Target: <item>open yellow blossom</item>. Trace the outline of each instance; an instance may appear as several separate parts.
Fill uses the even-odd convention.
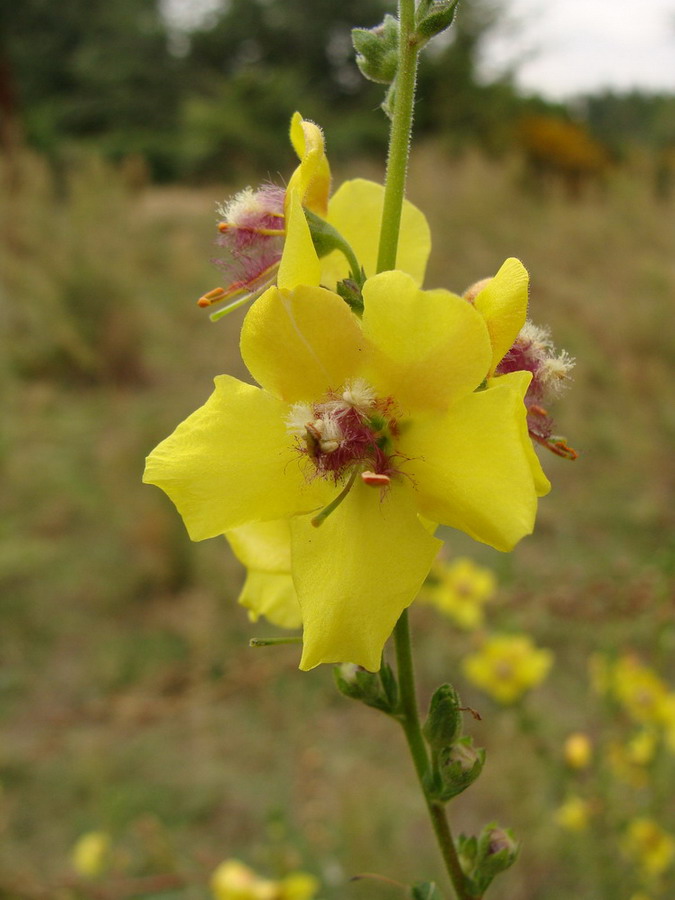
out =
[[[276,281],[281,286],[288,286],[288,270],[297,271],[299,260],[303,266],[304,284],[322,284],[332,289],[350,274],[350,267],[343,253],[337,250],[325,254],[320,260],[315,253],[306,214],[311,213],[326,221],[353,250],[367,275],[375,273],[378,245],[378,226],[382,215],[384,186],[362,179],[347,181],[330,197],[331,176],[322,130],[296,112],[291,119],[290,139],[300,161],[285,189],[267,183],[256,190],[246,188],[218,208],[220,215],[218,245],[222,249],[221,257],[213,260],[227,275],[228,285],[210,290],[198,302],[203,307],[220,306],[212,316],[214,320],[248,302]],[[404,200],[401,223],[401,245],[397,265],[421,284],[430,250],[430,231],[424,215],[411,203]]]
[[[463,670],[468,679],[500,703],[508,705],[516,702],[529,690],[542,682],[550,670],[554,658],[550,651],[536,648],[528,635],[495,635],[485,639],[479,650],[465,658],[463,662]]]
[[[632,820],[628,827],[622,843],[622,849],[626,856],[634,860],[640,867],[647,878],[654,878],[660,876],[670,867],[675,859],[675,838],[667,832],[655,821],[649,818],[643,817]]]
[[[554,813],[555,822],[562,828],[569,831],[583,831],[588,827],[591,811],[591,805],[588,801],[576,795],[573,795],[568,797]]]
[[[491,570],[478,566],[469,558],[458,558],[449,563],[437,563],[431,572],[435,577],[433,582],[427,586],[421,597],[425,600],[434,604],[438,610],[448,616],[460,627],[468,630],[480,627],[484,620],[483,606],[494,597],[496,590],[496,579]]]
[[[428,521],[450,525],[500,550],[508,550],[533,528],[538,496],[548,488],[527,436],[523,397],[529,383],[529,373],[512,373],[483,388],[493,352],[484,317],[468,302],[444,290],[421,291],[412,275],[394,270],[368,278],[363,289],[365,312],[359,320],[339,296],[314,284],[312,253],[305,247],[280,274],[281,289],[271,288],[251,307],[242,329],[241,353],[259,388],[226,376],[217,377],[215,394],[149,455],[144,479],[163,488],[177,506],[193,539],[199,540],[260,523],[286,519],[290,532],[291,573],[304,625],[302,669],[324,662],[352,662],[377,671],[383,646],[401,612],[416,596],[440,544],[429,531]]]

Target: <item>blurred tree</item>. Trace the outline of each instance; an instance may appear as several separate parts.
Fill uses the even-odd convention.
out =
[[[148,156],[159,174],[169,174],[171,155],[163,144],[176,128],[179,107],[178,66],[167,50],[167,28],[155,0],[21,0],[0,0],[0,22],[7,83],[15,85],[16,103],[28,140],[40,149],[52,151],[67,137],[89,141],[113,156],[138,151]]]

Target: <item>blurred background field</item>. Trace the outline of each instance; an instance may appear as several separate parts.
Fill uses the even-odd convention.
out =
[[[235,602],[243,574],[222,540],[191,545],[173,508],[160,492],[139,482],[146,453],[207,397],[214,374],[246,376],[236,350],[241,312],[213,326],[193,302],[220,278],[212,264],[215,204],[250,182],[287,179],[294,162],[285,134],[294,107],[324,124],[336,182],[355,175],[380,178],[384,118],[352,87],[331,106],[330,91],[349,82],[347,62],[322,95],[311,76],[282,59],[283,82],[271,66],[266,44],[212,22],[191,38],[173,32],[174,56],[153,58],[143,41],[167,39],[145,3],[146,27],[127,22],[141,47],[117,59],[119,80],[78,32],[77,3],[59,5],[68,24],[52,56],[70,64],[32,87],[27,80],[27,9],[50,31],[48,6],[24,4],[6,38],[13,99],[3,103],[0,247],[0,374],[3,398],[0,578],[0,898],[207,897],[210,872],[232,855],[275,877],[300,868],[319,877],[322,897],[400,897],[398,888],[375,881],[347,882],[351,875],[368,870],[405,882],[442,876],[401,738],[390,721],[337,695],[329,668],[299,674],[297,647],[248,649],[248,637],[273,633],[264,623],[251,624]],[[531,316],[577,359],[573,386],[553,411],[559,429],[581,454],[576,463],[544,454],[554,491],[541,503],[537,531],[507,557],[449,532],[448,549],[494,570],[500,588],[487,616],[490,629],[524,632],[556,655],[550,677],[519,706],[503,710],[468,682],[459,665],[477,640],[420,603],[413,610],[422,701],[440,680],[450,679],[483,718],[466,728],[489,753],[484,776],[455,806],[456,829],[470,831],[493,819],[513,827],[523,843],[520,861],[492,890],[506,900],[675,896],[672,864],[650,877],[625,848],[625,829],[641,816],[675,835],[675,754],[659,732],[657,750],[622,773],[601,758],[653,724],[600,697],[589,688],[589,657],[635,655],[675,691],[675,415],[671,387],[675,362],[675,200],[670,191],[674,99],[661,96],[587,97],[584,118],[514,91],[507,78],[485,85],[473,70],[483,19],[434,57],[422,76],[418,142],[413,158],[408,195],[429,217],[434,243],[426,284],[460,291],[516,254],[531,272]],[[103,830],[112,842],[107,871],[91,881],[74,873],[70,854],[78,836]],[[595,768],[575,774],[563,765],[563,740],[573,731],[587,732],[597,750]],[[592,824],[575,830],[561,825],[557,811],[569,794],[591,798]],[[122,34],[119,20],[93,5],[91,33]],[[147,109],[122,109],[118,81],[140,85],[133,100],[155,98]],[[50,46],[34,44],[35,80],[47,65]],[[299,4],[286,4],[288,33],[300,33]],[[174,114],[150,91],[155,82],[179,103]],[[447,71],[464,73],[463,89],[448,97]],[[192,64],[190,97],[180,76],[194,52],[205,68]],[[359,13],[343,2],[339,22],[366,24]],[[223,41],[242,57],[230,72],[222,60]],[[123,68],[145,55],[145,82]],[[333,60],[345,59],[338,26],[334,36]],[[47,84],[57,84],[51,102],[39,105]],[[149,108],[170,118],[154,123]]]

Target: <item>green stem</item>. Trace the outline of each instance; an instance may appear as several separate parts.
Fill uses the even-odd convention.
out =
[[[430,794],[427,782],[427,778],[430,768],[426,746],[421,728],[416,698],[412,652],[407,610],[404,610],[394,630],[400,698],[397,717],[403,728],[440,850],[449,876],[458,900],[472,900],[459,860],[443,804],[435,800]]]
[[[398,66],[394,89],[394,98],[390,132],[384,200],[377,267],[378,272],[395,268],[396,262],[402,207],[404,196],[412,125],[418,54],[419,48],[415,32],[415,0],[399,0],[400,37]]]

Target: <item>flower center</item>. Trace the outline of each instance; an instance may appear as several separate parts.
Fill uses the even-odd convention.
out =
[[[332,478],[337,484],[358,470],[364,483],[385,488],[397,470],[393,460],[396,456],[394,441],[398,434],[398,427],[395,415],[395,404],[392,398],[378,398],[371,386],[361,378],[345,383],[341,390],[329,393],[325,400],[314,404],[294,404],[287,421],[288,432],[296,437],[298,451],[311,460],[317,475]]]

